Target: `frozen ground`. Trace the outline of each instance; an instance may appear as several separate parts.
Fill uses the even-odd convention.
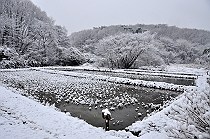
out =
[[[106,132],[101,128],[97,128],[90,125],[83,121],[60,112],[48,106],[44,106],[34,101],[13,92],[1,86],[0,89],[0,138],[8,139],[15,138],[19,139],[26,138],[70,138],[74,139],[91,138],[103,138],[137,138],[128,132],[122,131],[112,131]],[[196,81],[197,89],[189,90],[193,88],[188,88],[183,95],[179,96],[175,102],[165,109],[142,121],[139,121],[127,128],[131,131],[140,133],[138,138],[145,139],[153,138],[160,139],[164,139],[168,138],[167,129],[174,126],[179,126],[180,123],[175,120],[170,119],[166,114],[169,111],[177,104],[184,105],[185,97],[187,95],[192,95],[194,91],[199,92],[205,92],[209,93],[209,86],[207,83],[207,77],[206,70],[202,69],[188,68],[173,66],[171,66],[166,69],[167,72],[171,72],[190,73],[199,77]],[[209,107],[206,107],[207,111],[209,111]],[[97,78],[101,78],[98,75]]]

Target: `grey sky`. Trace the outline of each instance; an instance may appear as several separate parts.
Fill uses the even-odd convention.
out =
[[[35,4],[43,10],[47,12],[47,14],[55,20],[57,25],[58,24],[66,27],[69,33],[69,34],[73,32],[100,26],[107,25],[130,24],[135,24],[139,23],[144,24],[159,24],[164,23],[170,25],[175,25],[179,27],[195,28],[200,29],[210,30],[210,0],[32,0]]]

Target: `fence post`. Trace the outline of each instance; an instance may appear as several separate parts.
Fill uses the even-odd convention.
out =
[[[111,114],[108,109],[103,109],[102,112],[102,118],[105,119],[105,131],[109,131],[109,121],[111,118]]]

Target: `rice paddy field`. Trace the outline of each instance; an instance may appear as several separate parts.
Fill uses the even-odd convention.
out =
[[[28,70],[0,71],[0,82],[5,86],[13,88],[18,91],[23,95],[33,99],[45,105],[53,105],[61,111],[68,112],[73,116],[84,120],[90,124],[97,127],[104,127],[104,120],[101,113],[102,109],[107,108],[111,111],[110,129],[119,130],[124,129],[136,121],[141,120],[149,116],[153,113],[161,110],[176,98],[181,92],[144,87],[136,85],[129,85],[122,83],[116,83],[88,77],[76,77],[77,73],[83,74],[102,75],[114,77],[127,78],[134,80],[139,79],[148,81],[174,83],[172,84],[187,86],[194,85],[194,79],[190,79],[169,77],[163,77],[155,75],[150,76],[141,74],[141,76],[138,71],[135,71],[136,74],[113,72],[106,72],[81,70],[59,69],[58,72],[51,73],[33,69],[26,69]],[[73,72],[76,76],[71,76],[59,73],[59,71]]]

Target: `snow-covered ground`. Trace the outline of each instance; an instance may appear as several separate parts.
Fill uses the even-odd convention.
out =
[[[184,89],[189,88],[191,88],[191,86],[187,87],[182,85],[177,85],[170,83],[161,82],[147,81],[135,79],[135,80],[127,78],[113,77],[101,75],[96,75],[84,73],[78,73],[67,71],[54,70],[50,69],[45,69],[37,68],[35,69],[44,72],[56,74],[66,75],[74,77],[91,78],[95,80],[101,80],[110,82],[115,83],[125,84],[130,85],[135,85],[147,87],[161,89],[177,91],[184,91]],[[197,78],[197,76],[193,75],[194,76],[186,75],[178,75],[178,77],[189,78]],[[146,73],[149,75],[154,75],[154,73]],[[170,74],[171,77],[175,77],[175,75],[174,74]],[[155,73],[156,76],[159,73]],[[118,71],[120,70],[115,70],[115,72]],[[125,74],[129,72],[124,72]],[[131,73],[135,73],[137,72],[133,72]]]
[[[112,131],[106,132],[101,128],[96,128],[77,118],[74,118],[61,112],[57,111],[51,107],[47,106],[44,106],[39,103],[15,93],[1,86],[0,87],[0,138],[8,139],[15,138],[19,139],[26,138],[72,138],[70,139],[95,138],[97,139],[102,138],[127,138],[154,139],[152,138],[160,139],[164,139],[168,138],[168,134],[166,131],[172,127],[177,127],[181,124],[175,120],[170,118],[167,115],[177,104],[185,106],[186,96],[192,95],[195,93],[208,92],[206,93],[210,94],[209,85],[207,82],[207,78],[210,78],[205,69],[186,68],[184,67],[171,66],[167,67],[166,71],[172,73],[174,72],[194,74],[193,76],[198,76],[196,83],[197,87],[191,88],[185,88],[185,92],[176,99],[171,105],[159,112],[153,115],[146,119],[137,122],[128,127],[129,131],[135,132],[139,132],[140,137],[136,137],[129,132],[121,131]],[[104,78],[113,80],[112,78],[108,78],[103,76],[94,76],[94,78],[100,79],[104,79]],[[36,68],[36,70],[40,70],[44,72],[53,72],[52,70]],[[210,107],[205,107],[205,111],[210,111]],[[64,72],[59,72],[59,74],[68,74],[70,73]],[[91,76],[89,75],[83,75],[78,74],[75,76]],[[119,79],[123,82],[129,79]],[[171,85],[165,84],[166,88]],[[199,136],[201,137],[206,136],[202,134]],[[195,134],[200,134],[195,131]],[[200,99],[195,98],[196,101]],[[57,71],[53,71],[54,72],[57,74]],[[2,69],[1,72],[5,72]],[[129,82],[133,82],[130,79]],[[197,95],[198,97],[203,95]],[[183,116],[187,116],[184,113]],[[24,69],[27,71],[28,69]]]
[[[89,66],[81,66],[77,67],[67,66],[64,67],[60,66],[58,67],[45,67],[44,69],[58,70],[62,69],[60,70],[79,70],[96,71],[105,72],[122,73],[127,74],[142,75],[159,76],[165,76],[179,78],[179,77],[184,78],[190,78],[194,79],[197,78],[196,74],[194,74],[195,72],[190,71],[185,71],[186,68],[179,68],[178,70],[174,69],[177,67],[173,66],[168,66],[164,69],[145,69],[115,69],[115,70],[104,68],[100,68]],[[195,70],[192,68],[188,68],[188,70]],[[36,69],[41,69],[39,68],[33,68]]]
[[[197,75],[199,75],[197,80],[196,81],[196,88],[191,90],[186,90],[182,95],[178,96],[176,100],[170,105],[166,108],[159,112],[142,121],[138,121],[128,127],[129,130],[134,132],[138,132],[142,139],[143,138],[147,138],[148,135],[153,134],[160,134],[158,135],[163,137],[160,137],[165,139],[166,135],[175,137],[174,133],[171,133],[167,132],[176,129],[175,133],[179,134],[178,130],[182,129],[184,133],[185,132],[190,132],[196,136],[198,138],[210,138],[210,128],[205,130],[209,130],[208,134],[200,132],[196,129],[197,123],[192,121],[188,122],[190,121],[187,121],[193,118],[185,111],[188,109],[198,108],[203,109],[204,112],[199,115],[201,119],[206,119],[208,125],[210,125],[210,109],[209,105],[210,89],[209,85],[207,82],[207,78],[209,78],[209,75],[207,75],[207,71],[204,69],[200,69],[181,67],[177,68],[172,66],[167,68],[168,71],[173,72],[173,71],[180,72],[193,73]],[[177,138],[186,138],[186,136],[184,135],[176,135],[176,139]],[[189,98],[193,100],[189,102]],[[196,110],[192,110],[193,112],[195,111],[196,113]],[[195,106],[190,106],[192,105],[197,105]],[[186,124],[189,122],[191,124]]]
[[[44,106],[39,103],[22,96],[11,91],[1,86],[0,87],[0,95],[1,93],[0,102],[0,138],[3,139],[36,139],[47,138],[51,139],[55,138],[64,139],[64,138],[69,139],[69,138],[74,139],[105,139],[103,138],[110,139],[116,139],[120,137],[121,138],[129,136],[135,138],[131,134],[127,133],[123,133],[121,136],[116,133],[112,132],[106,132],[101,128],[97,128],[92,126],[88,124],[84,121],[77,118],[72,117],[67,114],[57,111],[53,108],[48,106]]]

